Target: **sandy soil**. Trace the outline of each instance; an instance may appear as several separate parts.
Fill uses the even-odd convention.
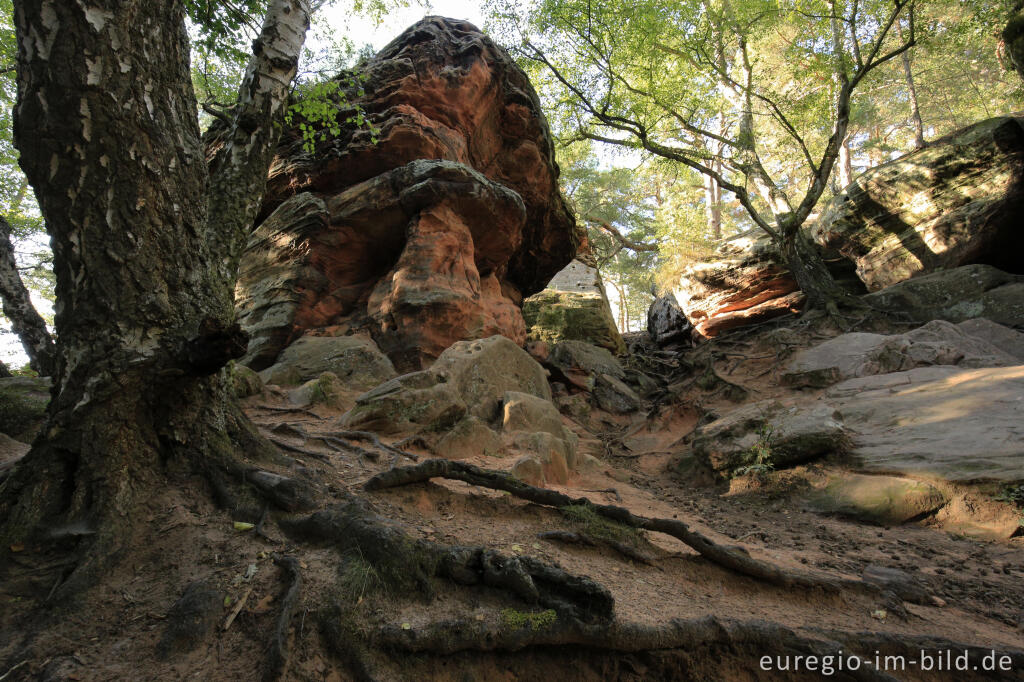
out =
[[[631,418],[594,414],[587,428],[567,417],[564,422],[581,436],[581,450],[596,456],[601,464],[574,476],[563,491],[644,515],[681,519],[718,541],[745,547],[752,555],[788,567],[858,578],[869,565],[900,569],[919,579],[931,597],[928,604],[909,604],[884,594],[824,593],[774,587],[713,565],[675,539],[647,532],[640,543],[651,564],[636,562],[608,548],[567,545],[538,538],[538,534],[568,525],[562,512],[457,482],[432,482],[370,494],[361,491],[362,482],[392,464],[387,455],[375,462],[277,432],[276,439],[317,455],[287,452],[295,461],[290,474],[304,467],[323,489],[325,504],[348,493],[367,496],[378,513],[403,523],[410,535],[448,544],[486,546],[506,553],[536,557],[597,580],[613,593],[618,621],[646,624],[713,616],[724,621],[767,621],[813,637],[830,632],[867,632],[896,637],[925,635],[999,651],[1024,649],[1024,537],[989,542],[947,532],[948,518],[885,528],[809,512],[801,500],[810,480],[827,470],[842,470],[843,462],[829,460],[802,469],[715,485],[708,474],[687,466],[685,437],[708,412],[721,414],[736,405],[717,392],[688,389],[645,415]],[[360,678],[359,670],[328,649],[323,633],[325,610],[340,598],[365,633],[388,624],[415,632],[448,618],[492,623],[510,600],[490,588],[441,586],[433,601],[367,588],[339,596],[336,586],[343,559],[329,546],[294,545],[271,520],[267,525],[270,541],[233,527],[236,519],[214,507],[204,482],[184,477],[148,504],[144,536],[101,586],[83,597],[86,608],[74,612],[46,611],[43,631],[26,628],[25,611],[34,596],[51,588],[39,567],[61,560],[27,547],[13,556],[24,570],[0,589],[0,680],[251,680],[261,677],[269,638],[276,621],[283,583],[271,555],[288,553],[300,559],[303,584],[300,604],[291,623],[291,661],[285,680],[340,680]],[[561,679],[823,679],[819,673],[762,672],[757,660],[769,647],[737,643],[687,651],[609,652],[573,646],[506,652],[467,652],[445,657],[365,652],[363,673],[374,679],[504,680]],[[192,652],[165,662],[154,655],[169,609],[190,582],[207,579],[226,599],[215,634]],[[724,377],[747,388],[753,400],[784,395],[773,381],[779,358],[757,345],[740,349],[717,368]],[[287,406],[282,394],[269,393],[249,400],[249,415],[266,431],[286,422],[312,433],[330,432],[345,406],[287,413],[262,409],[258,405]],[[971,679],[980,673],[923,673],[915,669],[896,673],[890,679]],[[962,514],[983,513],[991,498],[983,492],[964,490]],[[467,461],[487,468],[509,469],[511,459],[477,457]],[[1019,668],[983,679],[1024,679]],[[246,601],[227,630],[223,625],[244,595]]]

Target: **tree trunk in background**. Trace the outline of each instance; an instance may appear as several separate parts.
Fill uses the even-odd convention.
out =
[[[925,145],[923,121],[920,112],[918,98],[911,64],[910,51],[902,52],[901,59],[907,85],[910,105],[915,136],[914,144],[916,149],[921,149]]]
[[[713,239],[717,241],[721,239],[722,233],[721,192],[721,188],[716,180],[712,176],[702,175],[704,188],[706,218],[709,231]]]
[[[849,145],[849,137],[847,137],[840,146],[837,167],[837,177],[840,191],[845,188],[851,183],[853,178],[852,157]]]
[[[140,539],[139,506],[162,484],[167,467],[205,473],[216,483],[238,469],[235,457],[241,444],[257,455],[264,445],[227,392],[219,370],[245,350],[244,337],[234,323],[232,262],[259,203],[278,129],[272,122],[282,113],[308,23],[308,3],[303,0],[272,0],[236,110],[235,124],[224,133],[210,166],[231,181],[234,191],[211,179],[200,135],[189,69],[189,48],[182,5],[179,0],[122,0],[105,9],[58,0],[25,0],[16,4],[19,100],[15,110],[15,141],[52,239],[57,286],[56,325],[60,354],[44,437],[0,487],[0,547],[62,527],[73,527],[85,557],[57,592],[63,598],[92,583],[119,552]]]
[[[10,320],[13,330],[18,336],[29,358],[31,368],[42,376],[52,376],[56,365],[54,344],[43,319],[32,304],[29,293],[22,280],[16,264],[11,237],[11,227],[4,217],[0,216],[0,297],[3,303],[3,313]]]

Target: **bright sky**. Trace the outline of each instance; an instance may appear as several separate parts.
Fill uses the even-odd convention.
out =
[[[468,20],[479,28],[483,27],[483,18],[480,3],[466,0],[412,0],[409,7],[396,9],[387,15],[379,26],[375,26],[373,21],[360,17],[350,17],[344,7],[336,7],[323,10],[330,25],[340,31],[344,31],[352,41],[359,45],[370,43],[375,50],[379,50],[400,34],[403,30],[423,17],[429,15],[438,15],[456,19]]]

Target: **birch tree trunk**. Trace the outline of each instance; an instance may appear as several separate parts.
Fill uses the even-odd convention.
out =
[[[231,295],[238,255],[262,195],[270,156],[310,15],[307,0],[272,0],[230,126],[208,154],[201,141],[189,68],[189,48],[181,0],[95,0],[87,4],[55,0],[23,0],[14,8],[18,45],[18,102],[14,112],[15,141],[52,239],[57,286],[56,323],[59,351],[45,434],[0,488],[0,553],[13,541],[73,531],[82,552],[77,568],[57,591],[57,599],[93,582],[121,551],[139,538],[138,508],[170,469],[203,472],[218,486],[237,466],[240,443],[252,454],[269,451],[228,395],[219,369],[245,351],[245,338],[235,322]]]

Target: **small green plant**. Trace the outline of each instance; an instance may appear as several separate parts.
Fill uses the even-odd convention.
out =
[[[1024,483],[1021,484],[1005,486],[994,498],[997,501],[1008,503],[1024,510]]]
[[[311,404],[335,405],[338,398],[338,393],[337,389],[338,379],[333,373],[327,372],[323,372],[318,378],[312,387],[310,395],[310,400]]]
[[[593,538],[635,544],[639,541],[640,537],[639,533],[636,529],[614,521],[599,515],[590,504],[579,504],[577,505],[569,505],[559,508],[563,515],[570,523],[571,527],[583,534]]]
[[[501,611],[502,622],[504,626],[513,629],[523,629],[528,628],[533,631],[544,629],[552,626],[557,620],[557,615],[555,611],[551,609],[536,613],[521,612],[511,608],[506,608]]]
[[[296,89],[296,96],[285,114],[285,124],[291,126],[297,123],[297,127],[303,138],[303,148],[309,153],[313,153],[318,142],[325,142],[329,136],[338,137],[342,132],[341,122],[369,129],[373,145],[378,142],[381,130],[371,123],[362,107],[348,100],[347,90],[359,97],[364,96],[363,82],[368,78],[365,74],[349,74],[324,81],[300,84]],[[339,115],[343,109],[353,112],[342,120]]]
[[[759,429],[757,441],[742,455],[741,465],[732,472],[735,477],[751,474],[767,474],[775,469],[773,458],[773,448],[774,426],[769,422],[764,422]]]
[[[359,602],[368,594],[382,590],[385,586],[379,573],[360,553],[347,559],[340,570],[339,577],[339,586],[344,594],[350,597],[352,601]]]

